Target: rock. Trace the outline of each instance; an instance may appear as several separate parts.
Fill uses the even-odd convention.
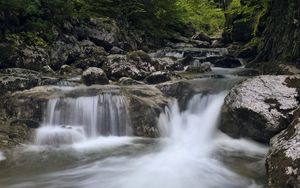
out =
[[[286,128],[291,121],[291,114],[299,106],[299,93],[297,92],[299,89],[299,77],[277,76],[258,76],[245,81],[231,90],[225,101],[222,111],[220,129],[227,134],[235,138],[244,137],[248,137],[263,143],[268,143],[271,138]]]
[[[52,46],[49,55],[50,53],[50,66],[54,71],[59,70],[61,66],[65,64],[69,65],[73,63],[78,58],[81,53],[80,46],[79,48],[78,42],[75,41],[75,43],[69,43],[62,41],[58,40],[60,41],[56,41]]]
[[[156,84],[166,82],[171,80],[171,77],[169,73],[168,72],[158,71],[156,72],[155,72],[146,77],[145,81],[149,84]]]
[[[146,53],[144,51],[138,50],[140,51],[135,51],[127,53],[126,57],[128,62],[134,65],[140,70],[142,70],[146,72],[150,72],[151,71],[152,61],[151,57]]]
[[[22,76],[0,76],[0,86],[1,88],[0,93],[1,95],[7,92],[11,92],[18,91],[22,90],[29,89],[38,85],[40,81],[40,78],[36,76],[28,75],[29,76],[24,76],[20,75]]]
[[[300,126],[299,119],[296,119],[288,128],[277,135],[271,140],[271,145],[270,150],[267,157],[266,163],[268,179],[268,187],[273,188],[290,187],[296,188],[300,187],[299,181],[300,183]]]
[[[193,47],[203,48],[207,48],[211,47],[211,43],[206,41],[192,40],[190,41],[195,45]]]
[[[130,85],[142,85],[145,83],[138,81],[134,80],[131,78],[125,77],[121,77],[123,78],[120,78],[118,82],[119,82],[119,84],[123,86]]]
[[[194,40],[196,40],[208,42],[211,44],[212,42],[211,38],[209,37],[205,34],[201,32],[202,33],[197,33],[191,38]]]
[[[152,86],[150,86],[143,84],[145,85],[130,85],[126,86],[106,85],[94,85],[87,87],[77,87],[71,90],[64,90],[54,86],[43,86],[24,91],[22,91],[11,94],[0,100],[0,119],[13,120],[18,120],[14,123],[26,123],[26,128],[39,126],[37,122],[42,122],[48,99],[59,98],[66,98],[70,97],[72,98],[92,96],[96,96],[105,93],[111,93],[125,96],[126,104],[128,104],[129,116],[130,118],[134,136],[158,137],[159,135],[156,119],[168,103],[167,99],[160,90]],[[0,130],[0,138],[2,133]]]
[[[89,68],[83,72],[82,77],[82,79],[83,83],[89,86],[94,84],[98,84],[102,85],[109,84],[109,81],[105,73],[102,69],[94,67],[91,67]]]
[[[232,57],[224,57],[223,59],[219,60],[214,63],[213,63],[215,67],[230,68],[234,68],[242,66],[241,62],[239,60]]]
[[[3,149],[15,147],[16,145],[23,144],[29,142],[33,132],[33,129],[29,128],[26,124],[27,123],[17,122],[16,122],[13,124],[11,126],[9,122],[1,121],[0,119],[0,148]]]
[[[64,75],[71,74],[73,72],[73,68],[71,66],[67,65],[62,65],[59,72],[60,72],[60,74]]]
[[[125,52],[125,51],[118,47],[114,46],[113,46],[111,50],[108,52],[111,54],[124,54]]]
[[[182,71],[184,68],[182,64],[177,61],[176,62],[176,58],[169,57],[166,57],[162,58],[155,58],[153,61],[153,65],[155,69],[156,70],[161,71],[165,70],[174,71]]]
[[[176,98],[178,100],[179,106],[181,110],[185,110],[189,101],[197,92],[189,82],[183,81],[176,81],[174,82],[169,82],[156,85],[156,86],[165,96],[172,97]]]
[[[53,70],[49,65],[45,65],[47,66],[42,67],[41,72],[47,74],[52,74],[52,75],[56,74]]]
[[[105,63],[103,67],[109,78],[110,79],[116,81],[123,77],[129,77],[136,80],[141,80],[145,78],[147,74],[145,71],[140,70],[134,65],[128,62],[128,61],[125,55],[112,55],[108,56],[108,62]]]
[[[206,63],[204,63],[197,66],[193,66],[193,65],[188,66],[186,70],[187,72],[196,73],[203,73],[212,71],[211,66],[210,68],[210,64]]]
[[[16,62],[16,67],[21,68],[23,68],[38,71],[42,69],[42,67],[48,65],[49,61],[49,57],[48,54],[44,48],[42,48],[35,46],[26,46],[25,48],[20,51],[20,61]]]

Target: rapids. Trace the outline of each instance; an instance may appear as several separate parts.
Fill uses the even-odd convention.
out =
[[[158,120],[161,135],[161,139],[151,139],[131,137],[129,128],[130,118],[126,114],[127,103],[124,97],[107,94],[93,97],[83,97],[75,99],[68,98],[50,100],[45,111],[44,125],[37,130],[35,140],[33,144],[6,153],[6,160],[0,162],[0,187],[17,188],[104,188],[141,188],[145,187],[154,188],[229,188],[264,187],[264,157],[267,151],[266,147],[247,140],[234,140],[219,132],[217,128],[221,108],[227,91],[223,91],[212,94],[197,94],[190,101],[186,110],[182,112],[179,108],[177,100],[173,99]]]

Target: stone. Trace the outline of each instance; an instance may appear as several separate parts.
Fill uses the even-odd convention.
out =
[[[111,54],[123,54],[126,52],[124,50],[118,47],[114,46],[113,46],[109,52]]]
[[[212,42],[211,38],[204,33],[202,32],[198,33],[197,33],[191,38],[194,40],[196,40],[208,42],[211,44]]]
[[[54,70],[53,72],[53,69],[48,65],[44,66],[43,66],[41,70],[42,73],[48,74],[52,74],[52,75],[56,74]]]
[[[283,131],[279,134],[272,138],[271,143],[270,150],[268,154],[266,162],[268,181],[268,187],[272,188],[287,187],[299,188],[300,186],[299,181],[300,183],[300,125],[298,117],[287,129]]]
[[[205,63],[195,66],[191,65],[187,67],[186,71],[188,72],[195,73],[203,73],[210,72],[212,71],[211,67],[209,63]]]
[[[121,77],[123,78],[120,78],[118,82],[119,82],[119,84],[123,86],[130,85],[141,85],[145,84],[145,83],[138,81],[135,80],[131,78],[125,77]]]
[[[155,70],[160,71],[168,70],[171,71],[182,71],[184,68],[182,64],[183,63],[178,62],[176,58],[170,57],[166,57],[162,58],[154,58],[153,63],[153,67],[154,65]]]
[[[37,71],[41,70],[41,68],[49,63],[49,58],[48,54],[45,49],[40,47],[34,46],[26,46],[24,49],[20,50],[20,61],[16,62],[16,67],[21,68],[23,68]]]
[[[167,72],[162,71],[159,71],[155,72],[146,77],[145,81],[147,82],[145,83],[152,84],[156,84],[166,82],[171,80],[171,77],[169,73]]]
[[[123,77],[129,77],[136,80],[141,80],[145,78],[147,74],[146,72],[139,69],[134,65],[128,62],[128,61],[125,55],[111,55],[109,56],[108,57],[108,61],[104,64],[103,69],[107,74],[108,78],[114,81],[116,81]]]
[[[98,84],[102,85],[109,84],[109,81],[105,73],[102,69],[94,67],[91,67],[89,68],[83,72],[82,77],[82,79],[83,83],[89,86],[94,84]]]
[[[291,116],[293,112],[299,105],[299,77],[293,76],[260,76],[248,79],[232,89],[226,99],[222,111],[220,129],[227,134],[235,138],[246,137],[250,138],[263,143],[268,143],[270,139],[288,126],[291,121]]]

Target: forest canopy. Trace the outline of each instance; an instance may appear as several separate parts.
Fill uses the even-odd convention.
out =
[[[49,29],[54,23],[58,23],[69,17],[87,18],[92,17],[107,17],[112,18],[118,21],[126,21],[132,27],[146,31],[154,35],[162,34],[170,32],[176,28],[186,25],[191,25],[197,30],[206,32],[210,34],[214,34],[220,32],[224,25],[224,13],[217,2],[209,0],[50,0],[0,0],[0,21],[1,23],[0,30],[2,34],[24,32],[38,32],[49,31]]]

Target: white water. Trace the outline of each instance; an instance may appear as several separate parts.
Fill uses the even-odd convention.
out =
[[[125,98],[121,96],[109,94],[103,94],[103,95],[91,97],[69,98],[55,99],[51,99],[48,103],[44,121],[42,128],[37,130],[36,139],[36,144],[41,145],[47,145],[68,144],[77,143],[92,138],[96,138],[100,136],[121,136],[130,135],[131,131],[129,126],[130,120],[128,116]]]
[[[2,152],[0,150],[0,161],[7,159],[6,158]]]
[[[73,107],[73,111],[77,112],[84,106],[92,114],[94,107],[81,101],[98,100],[95,98],[61,99],[49,102],[48,109],[48,115],[45,122],[49,122],[41,129],[46,133],[37,133],[44,136],[53,134],[57,131],[64,138],[70,139],[68,135],[72,135],[70,145],[47,152],[46,148],[42,150],[43,146],[34,146],[39,148],[34,155],[39,158],[28,164],[30,167],[40,164],[57,166],[58,170],[31,175],[17,179],[6,179],[2,184],[0,178],[0,186],[15,188],[38,188],[43,187],[50,188],[54,187],[73,188],[142,188],[146,187],[153,188],[236,188],[259,187],[254,180],[237,173],[226,166],[218,152],[229,153],[229,157],[233,155],[251,157],[256,155],[263,156],[266,152],[266,148],[246,140],[234,140],[220,133],[216,129],[221,108],[226,92],[212,95],[196,95],[190,102],[186,111],[180,112],[177,101],[172,101],[163,114],[160,115],[158,122],[163,138],[149,145],[144,143],[143,139],[123,136],[113,136],[105,137],[101,136],[81,138],[75,134],[84,131],[82,127],[94,125],[88,123],[84,125],[71,128],[61,127],[61,125],[68,125],[69,121],[65,124],[61,124],[63,116],[58,115],[70,112],[61,106],[62,104]],[[64,167],[60,165],[68,162],[70,158],[74,160],[73,165]],[[258,172],[257,168],[253,168],[254,174]],[[258,164],[250,163],[251,167]],[[118,117],[118,113],[111,113]],[[48,125],[53,122],[53,126]],[[65,142],[61,140],[57,143]],[[75,123],[80,122],[76,119]],[[94,115],[99,116],[96,112]]]

